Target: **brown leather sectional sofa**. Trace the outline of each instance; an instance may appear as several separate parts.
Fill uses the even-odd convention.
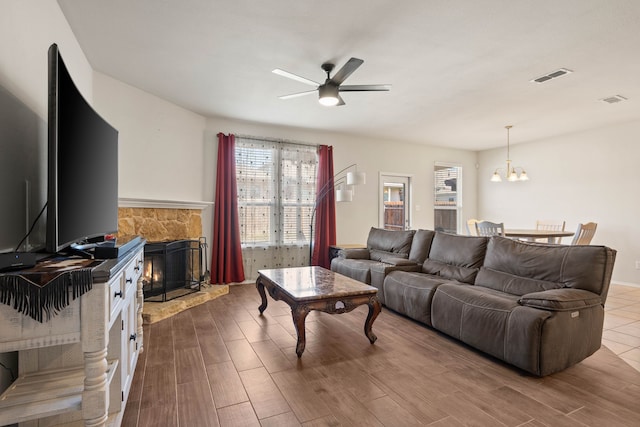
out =
[[[585,359],[600,348],[604,316],[604,305],[609,287],[616,251],[604,246],[571,246],[530,243],[499,237],[482,237],[464,236],[426,230],[393,231],[371,228],[366,249],[347,249],[331,262],[332,270],[377,287],[379,299],[387,307],[436,329],[480,350],[537,376],[542,376],[563,370]]]

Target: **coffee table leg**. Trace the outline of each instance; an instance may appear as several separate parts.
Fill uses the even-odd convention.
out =
[[[306,343],[305,328],[305,320],[309,310],[306,306],[302,305],[297,305],[292,307],[292,314],[293,320],[297,333],[297,340],[296,353],[299,359],[300,358],[305,348]]]
[[[369,309],[368,315],[365,324],[364,328],[364,332],[372,344],[377,340],[377,336],[372,332],[372,325],[375,320],[381,311],[381,306],[377,297],[375,296],[370,298],[368,305]]]
[[[262,300],[262,304],[259,307],[259,311],[261,315],[267,307],[267,299],[264,287],[259,277],[256,282],[256,286]]]

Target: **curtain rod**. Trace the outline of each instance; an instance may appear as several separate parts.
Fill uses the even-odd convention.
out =
[[[296,145],[315,147],[319,146],[320,144],[307,143],[298,141],[284,139],[282,138],[260,137],[256,136],[239,134],[233,134],[238,138],[253,140],[260,141],[272,142],[281,143],[286,143]]]

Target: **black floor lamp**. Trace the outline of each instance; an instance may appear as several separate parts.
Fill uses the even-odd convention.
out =
[[[312,259],[314,235],[314,226],[315,214],[318,206],[331,191],[336,191],[336,202],[351,202],[353,199],[353,186],[358,185],[362,185],[366,183],[366,173],[357,171],[357,164],[354,163],[341,170],[333,176],[333,180],[326,183],[317,194],[315,203],[313,208],[310,226],[310,238],[309,261],[310,266],[312,263]],[[345,175],[339,176],[352,167],[356,170],[352,172],[347,172]]]

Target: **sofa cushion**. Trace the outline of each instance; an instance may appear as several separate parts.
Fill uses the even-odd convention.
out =
[[[588,290],[599,295],[606,291],[610,277],[615,251],[602,246],[570,246],[530,243],[494,236],[488,244],[483,267],[476,277],[475,284],[519,296],[530,293],[566,287]]]
[[[387,257],[404,258],[408,258],[415,230],[399,231],[386,230],[372,227],[367,240],[367,247],[369,250],[371,260],[380,261]]]
[[[512,295],[486,288],[478,287],[473,285],[444,283],[438,286],[433,297],[431,317],[433,327],[449,335],[492,355],[504,359],[507,344],[506,340],[510,314],[515,308],[519,307],[517,296]]]
[[[380,262],[371,260],[359,259],[349,259],[337,257],[332,260],[331,265],[331,270],[335,272],[367,284],[371,284],[371,267],[376,264],[380,264]]]
[[[384,282],[388,274],[394,271],[419,271],[420,266],[414,262],[406,259],[396,258],[387,258],[384,263],[378,263],[371,266],[370,271],[370,275],[371,281],[370,285],[378,289],[378,297],[381,304],[386,304],[384,296]]]
[[[428,257],[433,239],[435,235],[435,232],[431,230],[425,230],[419,229],[414,234],[408,258],[413,261],[421,265],[425,260]]]
[[[431,303],[433,295],[438,286],[449,281],[440,277],[417,272],[395,271],[391,271],[386,277],[384,281],[383,294],[384,303],[387,307],[405,315],[413,319],[431,326]]]
[[[440,276],[444,279],[458,281],[472,284],[480,267],[483,262],[488,240],[486,237],[466,236],[456,235],[440,232],[435,232],[428,258],[423,262],[422,272]]]

